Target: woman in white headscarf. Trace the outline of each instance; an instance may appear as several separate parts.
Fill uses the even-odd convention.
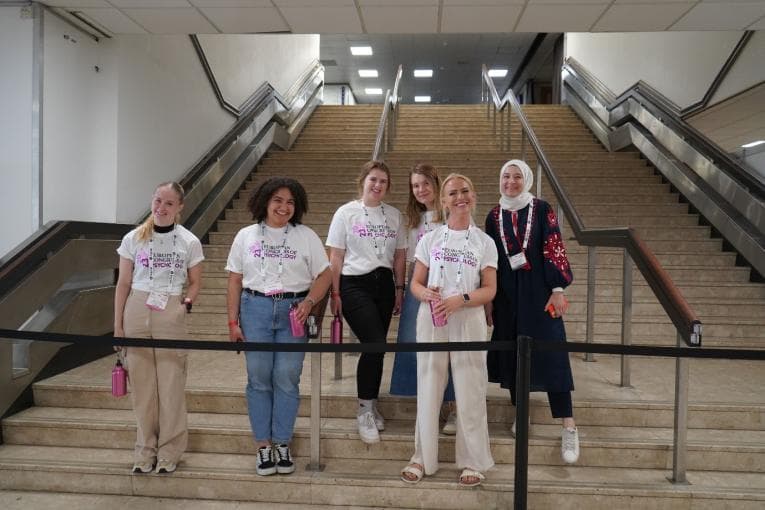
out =
[[[546,202],[536,198],[529,192],[533,183],[533,174],[528,165],[520,160],[510,160],[502,166],[500,173],[500,203],[491,210],[486,219],[485,231],[496,243],[499,255],[497,293],[491,305],[487,306],[487,315],[494,325],[492,341],[515,340],[518,335],[525,335],[533,338],[536,343],[559,343],[567,341],[562,317],[569,307],[563,292],[573,279],[554,209]],[[553,418],[563,419],[561,454],[563,461],[569,464],[575,463],[579,456],[578,432],[573,417],[571,392],[574,388],[568,353],[534,350],[531,359],[531,391],[547,391]],[[512,403],[515,404],[516,351],[493,351],[488,354],[489,379],[510,390]],[[514,422],[512,429],[514,435],[516,426]]]

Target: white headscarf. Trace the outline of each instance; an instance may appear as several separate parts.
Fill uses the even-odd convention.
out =
[[[513,211],[517,211],[522,209],[528,205],[534,197],[529,191],[533,184],[533,174],[528,164],[521,160],[514,159],[506,162],[502,167],[500,173],[500,190],[501,196],[499,202],[502,209]],[[511,166],[515,166],[519,168],[523,176],[524,184],[522,192],[515,197],[511,197],[502,193],[502,174]]]

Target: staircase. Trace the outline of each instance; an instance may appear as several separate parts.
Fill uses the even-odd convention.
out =
[[[244,395],[246,377],[243,358],[232,353],[191,352],[187,390],[190,431],[189,450],[175,475],[130,475],[134,422],[128,399],[113,399],[106,383],[112,360],[106,358],[35,384],[35,407],[4,420],[0,462],[0,489],[200,499],[268,502],[268,508],[354,507],[459,509],[509,508],[513,502],[514,441],[508,433],[513,417],[506,392],[491,384],[487,406],[495,466],[480,489],[458,489],[453,438],[441,437],[442,471],[412,487],[397,477],[412,452],[416,400],[382,395],[381,408],[388,421],[380,443],[369,446],[359,441],[355,426],[355,355],[343,355],[343,379],[334,381],[330,357],[323,356],[322,399],[322,472],[307,471],[310,362],[307,356],[301,384],[301,407],[293,447],[299,469],[291,476],[257,477]],[[705,360],[691,361],[688,463],[689,486],[674,486],[665,480],[672,466],[673,359],[634,358],[632,388],[618,387],[619,357],[599,356],[594,364],[573,355],[575,416],[581,433],[582,455],[576,467],[562,466],[559,454],[559,427],[550,418],[545,395],[532,394],[529,458],[529,508],[763,508],[765,504],[765,373],[762,364]],[[765,286],[746,282],[747,268],[735,268],[735,255],[721,251],[721,245],[645,162],[635,152],[606,153],[567,107],[528,106],[526,112],[557,173],[588,227],[632,225],[639,230],[704,320],[704,345],[763,346],[762,321]],[[291,152],[270,151],[216,227],[205,249],[204,289],[190,317],[190,328],[199,338],[227,340],[224,263],[235,232],[251,222],[245,207],[247,193],[269,175],[287,175],[301,180],[309,194],[309,212],[303,219],[324,239],[335,208],[356,196],[356,179],[360,166],[369,159],[380,113],[380,106],[318,107]],[[394,174],[387,202],[405,209],[408,170],[419,160],[433,163],[443,176],[456,171],[473,178],[479,199],[476,221],[479,225],[496,202],[500,165],[511,156],[496,149],[483,106],[401,106],[395,149],[385,157]],[[595,337],[598,342],[619,342],[622,253],[603,248],[599,250]],[[675,333],[646,284],[634,277],[633,343],[675,344]],[[587,251],[569,239],[567,245],[576,280],[567,293],[573,306],[566,322],[570,340],[584,340]],[[387,390],[393,356],[387,355],[382,393]],[[514,132],[512,156],[517,158],[521,139]],[[555,203],[547,183],[543,182],[543,198]],[[395,319],[388,338],[395,339]]]

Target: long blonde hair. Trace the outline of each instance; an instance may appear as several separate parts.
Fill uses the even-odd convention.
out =
[[[421,214],[427,211],[426,206],[422,204],[415,198],[411,183],[411,177],[414,175],[422,175],[429,181],[433,189],[434,193],[439,191],[440,187],[440,180],[437,169],[432,165],[425,163],[419,163],[410,171],[409,178],[409,194],[407,206],[408,226],[409,229],[414,229],[418,227],[421,220]],[[441,211],[438,207],[434,207],[432,222],[437,223],[442,222],[442,215]]]
[[[149,240],[153,231],[154,225],[154,215],[150,210],[150,214],[138,228],[137,235],[137,240],[141,242]],[[176,194],[180,203],[183,205],[185,193],[183,188],[179,183],[172,181],[168,181],[160,184],[156,187],[154,193],[161,188],[166,187],[170,187]],[[180,223],[180,213],[178,213],[175,219],[175,223]]]
[[[447,208],[443,206],[444,194],[445,188],[449,181],[456,179],[460,179],[464,180],[467,184],[470,191],[473,195],[475,199],[471,207],[471,214],[475,212],[477,198],[474,185],[470,178],[462,174],[458,173],[450,173],[444,180],[441,186],[440,191],[440,197],[442,204],[443,215],[444,219],[448,219],[449,215]]]

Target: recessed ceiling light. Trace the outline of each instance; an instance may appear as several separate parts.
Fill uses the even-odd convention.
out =
[[[428,78],[432,77],[433,73],[433,69],[415,69],[413,73],[415,78]]]
[[[350,46],[350,50],[353,56],[368,56],[373,55],[372,46]]]
[[[426,96],[422,95],[424,96],[414,96],[414,101],[418,103],[427,103],[431,102],[431,96]]]
[[[359,72],[358,73],[361,78],[377,78],[378,76],[378,71],[373,69],[361,69],[357,71]]]
[[[380,88],[365,88],[365,94],[370,95],[382,95],[382,89]]]
[[[490,69],[488,73],[489,77],[495,77],[502,78],[506,76],[509,70],[505,69]]]
[[[744,148],[750,148],[755,147],[760,145],[765,144],[765,140],[759,140],[745,144],[740,147]]]

